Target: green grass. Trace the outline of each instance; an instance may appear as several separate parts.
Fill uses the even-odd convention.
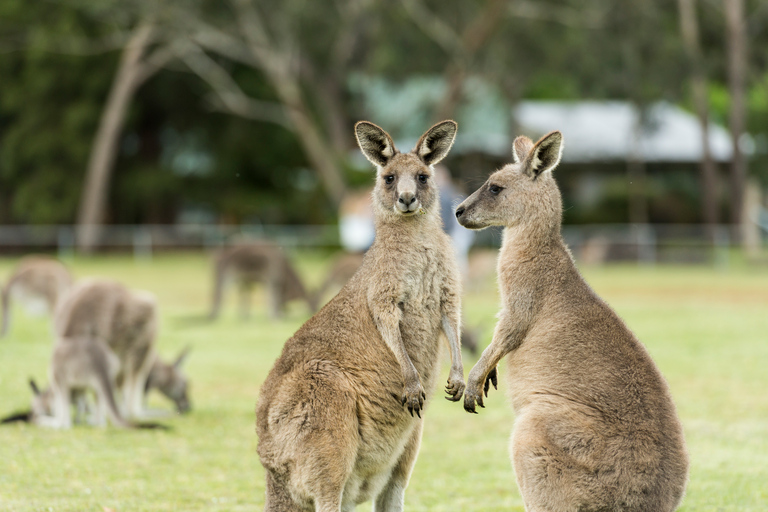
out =
[[[113,277],[133,287],[151,290],[158,296],[162,317],[158,346],[160,354],[169,359],[188,343],[194,346],[186,370],[192,382],[193,413],[168,419],[171,431],[130,431],[77,427],[69,431],[55,431],[17,424],[0,428],[0,510],[19,511],[195,511],[261,510],[264,502],[264,476],[255,451],[254,407],[260,385],[285,341],[308,316],[301,304],[294,304],[285,319],[274,322],[266,318],[263,293],[254,298],[255,317],[246,323],[236,318],[235,297],[229,295],[223,318],[214,324],[192,323],[189,318],[205,312],[209,291],[209,264],[204,254],[159,255],[151,262],[139,263],[122,256],[77,259],[70,264],[78,277],[97,275]],[[584,269],[587,280],[619,312],[647,346],[669,382],[684,425],[692,463],[688,490],[681,511],[766,511],[768,491],[768,268],[736,265],[724,272],[705,267],[654,267],[614,266]],[[459,405],[436,399],[427,410],[422,448],[406,496],[407,511],[523,511],[506,448],[514,417],[503,392],[495,392],[479,415],[467,415]],[[29,406],[30,394],[26,381],[30,375],[45,383],[52,339],[48,320],[31,317],[16,308],[9,337],[0,341],[0,416]],[[465,305],[467,324],[481,326],[483,345],[488,343],[499,304],[492,281],[483,289],[466,294]],[[329,256],[308,252],[300,254],[300,270],[313,286],[319,284]],[[0,258],[0,279],[6,276],[15,261]],[[152,396],[150,406],[171,408],[160,396]],[[465,369],[468,373],[476,358],[465,354]]]

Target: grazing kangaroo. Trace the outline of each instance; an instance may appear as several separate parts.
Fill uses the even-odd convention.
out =
[[[55,321],[55,330],[60,339],[78,339],[95,340],[105,345],[117,358],[119,365],[115,382],[123,397],[123,415],[132,418],[141,417],[143,412],[143,398],[147,379],[156,357],[155,348],[157,309],[154,297],[148,292],[130,290],[118,282],[104,279],[87,279],[75,286],[57,310]]]
[[[152,366],[147,379],[145,387],[145,397],[151,389],[156,389],[175,404],[177,411],[181,414],[188,413],[191,409],[191,404],[188,395],[188,379],[181,370],[182,365],[188,355],[190,349],[187,346],[177,357],[173,363],[169,364],[162,361],[157,357]]]
[[[126,421],[118,410],[114,396],[114,383],[120,370],[120,360],[102,341],[92,337],[62,337],[55,343],[49,371],[50,387],[44,391],[40,392],[32,380],[30,384],[34,393],[30,421],[40,426],[67,429],[72,427],[72,404],[77,404],[78,418],[82,419],[85,411],[85,395],[91,389],[96,396],[95,425],[105,426],[107,415],[115,427],[130,428],[137,426]]]
[[[514,141],[513,163],[492,174],[486,183],[455,210],[460,224],[473,230],[498,225],[505,227],[497,268],[502,304],[492,341],[469,374],[463,407],[470,412],[483,405],[482,393],[497,382],[496,364],[507,355],[511,402],[517,415],[511,441],[511,457],[527,512],[623,511],[628,512],[666,512],[676,509],[685,491],[688,464],[683,433],[667,384],[642,344],[610,307],[597,296],[580,275],[561,236],[562,198],[551,172],[559,162],[562,149],[562,133],[553,131],[535,143],[523,136]]]
[[[269,293],[270,313],[274,319],[283,315],[287,302],[294,300],[304,300],[313,313],[317,308],[314,297],[309,295],[293,266],[280,247],[270,243],[260,242],[226,248],[215,255],[214,262],[214,281],[212,303],[209,317],[212,321],[219,315],[225,283],[231,277],[239,286],[241,317],[248,318],[250,310],[250,296],[253,286],[260,282],[267,284]]]
[[[340,292],[289,339],[261,389],[257,410],[258,453],[267,474],[266,511],[300,511],[335,512],[353,510],[356,504],[373,499],[377,512],[402,510],[405,490],[419,449],[422,431],[421,412],[432,394],[440,367],[440,338],[447,337],[452,363],[446,390],[449,400],[460,401],[464,388],[460,344],[460,279],[450,239],[442,230],[437,189],[433,180],[433,166],[447,155],[453,143],[458,125],[446,120],[427,130],[411,153],[398,153],[390,136],[376,125],[360,121],[354,128],[363,154],[378,168],[373,198],[376,228],[376,238],[360,268]]]
[[[70,288],[72,284],[72,278],[67,268],[56,259],[44,256],[28,256],[22,258],[0,293],[0,338],[7,334],[10,324],[10,306],[11,300],[27,304],[29,306],[52,314],[57,304]]]

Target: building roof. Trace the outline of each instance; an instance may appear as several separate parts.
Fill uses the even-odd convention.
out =
[[[625,161],[636,155],[646,162],[697,162],[701,160],[702,146],[699,123],[694,115],[669,102],[659,102],[649,105],[641,119],[640,110],[630,102],[618,101],[522,101],[512,109],[512,118],[519,132],[536,138],[553,130],[559,130],[564,134],[565,148],[562,160],[567,163],[582,163],[602,161]],[[717,161],[730,161],[732,154],[732,146],[728,131],[721,126],[710,122],[709,129],[710,146],[713,158]]]

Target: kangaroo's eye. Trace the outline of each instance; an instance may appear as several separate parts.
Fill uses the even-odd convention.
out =
[[[428,177],[428,176],[424,174],[420,174],[418,177],[419,182],[423,184],[427,183]]]
[[[489,191],[494,195],[498,195],[504,188],[497,185],[493,185],[493,184],[489,186]]]
[[[394,182],[395,176],[393,175],[389,175],[384,177],[384,180],[387,185],[391,184]]]

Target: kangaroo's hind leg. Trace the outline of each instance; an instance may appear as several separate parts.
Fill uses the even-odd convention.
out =
[[[414,465],[419,451],[422,434],[422,422],[418,422],[414,429],[408,442],[394,469],[390,478],[386,485],[377,498],[374,507],[374,512],[401,512],[404,507],[404,494]]]

